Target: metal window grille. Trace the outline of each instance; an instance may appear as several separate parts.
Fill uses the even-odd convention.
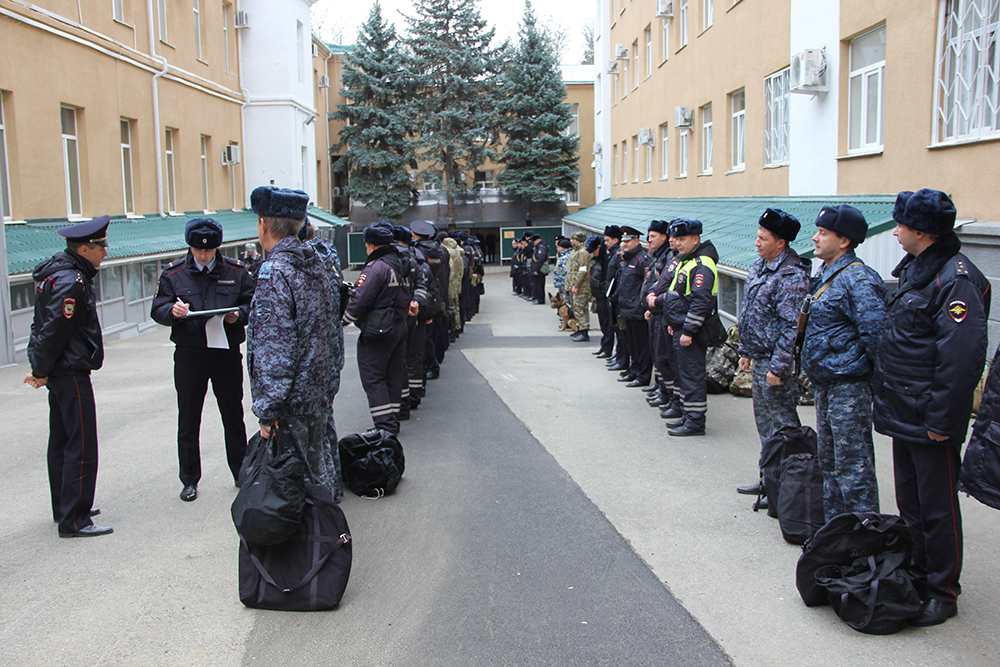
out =
[[[772,166],[789,164],[789,125],[788,118],[789,96],[789,74],[790,70],[787,68],[764,79],[765,166]]]

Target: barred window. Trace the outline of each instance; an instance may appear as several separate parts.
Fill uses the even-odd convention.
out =
[[[790,70],[787,68],[764,79],[764,90],[765,166],[787,165],[789,161],[789,128],[788,117],[789,95],[789,74]]]

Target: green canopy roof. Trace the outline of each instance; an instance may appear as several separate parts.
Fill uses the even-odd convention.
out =
[[[757,256],[754,244],[758,227],[757,221],[767,207],[777,208],[796,216],[803,225],[798,237],[791,245],[801,256],[811,259],[814,247],[811,241],[814,220],[823,206],[846,204],[856,207],[863,213],[869,225],[868,237],[886,231],[895,225],[891,217],[896,195],[840,195],[834,196],[782,197],[655,198],[633,198],[609,199],[564,217],[566,222],[601,233],[606,225],[628,225],[645,231],[650,221],[656,219],[668,220],[681,217],[701,220],[704,225],[703,237],[712,241],[719,253],[721,264],[746,271],[750,268]]]

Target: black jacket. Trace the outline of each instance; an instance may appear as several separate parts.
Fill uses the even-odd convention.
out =
[[[446,303],[448,299],[447,292],[449,265],[444,248],[441,244],[431,239],[421,239],[416,242],[415,247],[425,258],[433,276],[433,287],[436,291],[437,298]]]
[[[682,328],[684,334],[693,337],[700,331],[706,319],[716,311],[717,307],[716,283],[718,271],[703,261],[705,257],[711,259],[713,264],[717,264],[719,256],[711,241],[704,241],[693,252],[678,257],[678,263],[674,273],[675,277],[673,289],[668,289],[664,305],[664,317],[667,324],[675,329]]]
[[[908,254],[892,273],[899,278],[899,286],[889,301],[877,354],[874,400],[874,426],[877,431],[886,435],[924,443],[934,442],[927,435],[928,430],[949,438],[957,447],[965,440],[974,391],[982,375],[988,338],[987,323],[990,310],[990,282],[960,251],[961,244],[956,234],[948,233],[916,257]]]
[[[199,270],[190,250],[186,256],[167,265],[161,274],[151,308],[151,319],[162,325],[171,327],[171,340],[179,347],[207,349],[205,327],[206,317],[193,317],[175,318],[171,311],[178,298],[189,305],[192,311],[199,311],[233,307],[239,307],[239,318],[235,323],[223,323],[230,349],[236,351],[245,339],[245,331],[255,287],[255,283],[247,268],[237,261],[216,252],[214,266],[207,276]]]
[[[606,247],[601,244],[600,249],[597,255],[593,260],[590,273],[590,282],[591,294],[594,299],[606,299],[608,285],[607,274],[607,268],[608,256]]]
[[[960,489],[985,504],[996,509],[1000,509],[1000,420],[1000,389],[1000,346],[998,348],[989,372],[970,440],[965,452],[961,470]]]
[[[96,298],[92,282],[98,270],[85,259],[68,250],[55,254],[52,258],[37,265],[33,273],[36,295],[33,320],[27,351],[33,377],[37,378],[71,375],[86,375],[102,366],[104,357],[102,333],[96,310]]]
[[[531,273],[540,273],[542,265],[548,262],[549,258],[549,250],[547,245],[543,239],[531,248],[531,260],[529,269]]]
[[[645,295],[643,287],[652,269],[653,262],[652,257],[639,245],[635,250],[621,253],[621,261],[620,282],[617,290],[618,298],[618,314],[625,319],[640,320],[644,318],[646,308]]]
[[[622,262],[621,244],[620,242],[608,250],[608,256],[606,266],[606,279],[608,287],[607,295],[611,304],[616,306],[617,302],[617,291],[620,280],[620,273]]]
[[[403,261],[396,247],[389,245],[377,247],[369,256],[366,263],[362,268],[355,290],[348,304],[345,314],[345,320],[350,323],[357,322],[362,326],[361,321],[374,310],[393,309],[393,320],[403,320],[407,317],[410,301],[410,293],[400,277]]]

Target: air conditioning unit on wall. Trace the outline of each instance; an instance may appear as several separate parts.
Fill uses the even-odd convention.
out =
[[[656,4],[657,8],[656,17],[661,18],[674,18],[674,4],[672,0],[657,0]]]
[[[235,27],[239,29],[242,28],[249,28],[248,15],[246,11],[237,11],[235,18]]]
[[[616,44],[615,49],[615,58],[618,60],[629,60],[629,49],[623,44]]]
[[[693,115],[689,106],[684,105],[675,107],[675,128],[679,130],[685,130],[693,128]]]
[[[602,144],[599,142],[595,142],[593,145],[593,154],[598,154],[598,155],[602,153]]]
[[[655,146],[655,138],[651,128],[640,128],[638,136],[638,143],[643,146]]]
[[[618,64],[615,60],[608,61],[607,70],[607,74],[619,74],[619,69]]]
[[[827,80],[827,63],[824,49],[807,49],[793,56],[790,67],[790,78],[789,89],[791,93],[810,94],[824,93],[828,91]]]
[[[227,145],[222,152],[222,161],[223,165],[231,165],[240,163],[240,147],[237,145]]]
[[[318,88],[329,88],[329,77],[325,75],[319,76]]]

